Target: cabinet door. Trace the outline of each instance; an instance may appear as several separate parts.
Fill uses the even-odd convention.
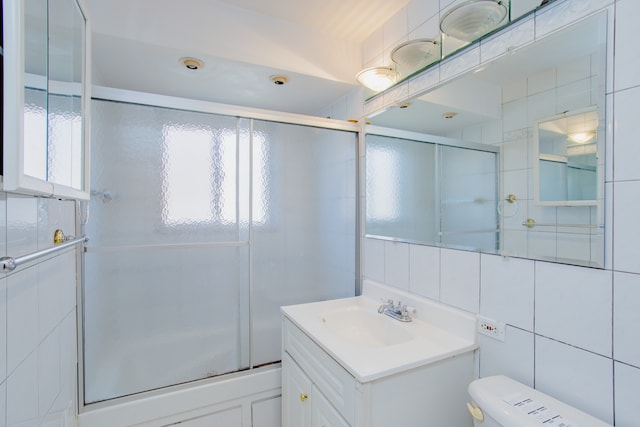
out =
[[[315,386],[313,386],[312,393],[313,401],[311,406],[312,418],[311,427],[349,427],[349,425],[341,416],[338,412]]]
[[[287,353],[284,352],[282,362],[282,417],[283,427],[305,427],[311,426],[311,408],[312,384],[310,380],[306,375]]]

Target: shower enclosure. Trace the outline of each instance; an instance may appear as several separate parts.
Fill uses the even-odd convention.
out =
[[[200,102],[173,108],[137,103],[99,99],[93,101],[91,200],[82,220],[91,240],[84,257],[83,315],[84,402],[88,404],[270,364],[280,361],[280,306],[324,299],[354,296],[356,287],[357,135],[347,126],[285,123],[287,114],[279,121],[210,113]]]

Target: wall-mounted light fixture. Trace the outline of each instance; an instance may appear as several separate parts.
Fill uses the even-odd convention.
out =
[[[440,22],[440,30],[446,35],[467,42],[471,42],[488,33],[496,29],[508,19],[508,9],[503,1],[491,0],[470,0],[462,3],[450,9],[442,18]]]
[[[390,87],[398,81],[399,74],[393,67],[387,66],[379,66],[365,69],[359,72],[356,76],[356,80],[362,85],[376,92],[382,91]]]

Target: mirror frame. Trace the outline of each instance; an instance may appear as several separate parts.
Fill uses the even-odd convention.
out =
[[[24,120],[25,56],[25,33],[24,0],[3,0],[4,30],[4,44],[3,48],[4,60],[3,70],[4,74],[3,137],[3,164],[2,191],[39,196],[56,197],[81,200],[89,200],[90,194],[89,186],[90,180],[90,101],[91,97],[90,72],[90,27],[85,8],[80,0],[73,0],[84,20],[83,41],[82,99],[81,108],[83,117],[82,140],[83,149],[82,162],[82,188],[78,189],[25,174]]]

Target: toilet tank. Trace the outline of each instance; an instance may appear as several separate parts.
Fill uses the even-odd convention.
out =
[[[474,426],[535,427],[610,427],[612,426],[560,401],[505,376],[499,375],[475,380],[469,385],[468,390],[472,400],[469,409],[474,418]],[[482,423],[480,418],[484,418]]]

